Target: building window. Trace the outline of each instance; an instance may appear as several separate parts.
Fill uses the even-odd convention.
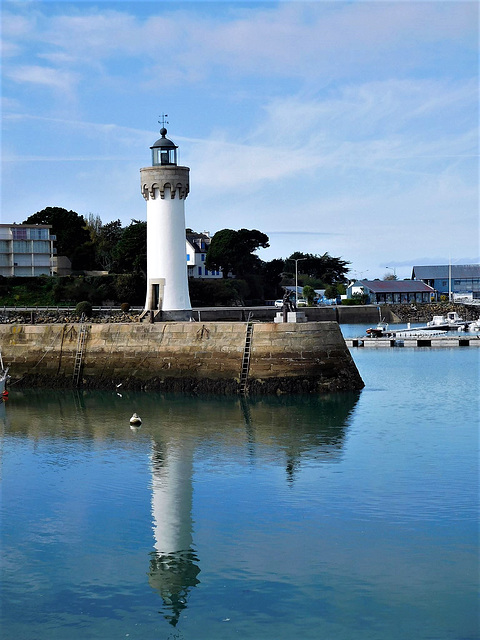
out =
[[[201,254],[201,258],[202,262],[205,261],[205,254]]]
[[[202,267],[199,266],[198,269],[198,275],[201,276],[202,274]]]
[[[13,243],[13,251],[16,253],[31,253],[31,243],[28,241],[19,240],[15,240]]]
[[[190,259],[190,254],[189,255],[188,252],[186,257],[188,262]]]
[[[27,231],[29,231],[28,237],[31,239],[36,240],[47,240],[48,238],[48,229],[36,228],[31,228]]]
[[[11,229],[12,233],[12,236],[14,240],[26,240],[27,238],[27,229],[25,228],[13,228]]]

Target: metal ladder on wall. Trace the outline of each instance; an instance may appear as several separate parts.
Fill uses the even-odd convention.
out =
[[[245,343],[240,376],[240,394],[245,395],[247,387],[247,382],[250,364],[251,348],[253,332],[253,323],[248,319],[246,329]]]
[[[80,325],[78,337],[77,342],[77,348],[75,358],[74,369],[72,378],[74,383],[75,387],[79,387],[79,383],[83,360],[84,350],[88,328],[83,321],[83,315],[80,321]]]

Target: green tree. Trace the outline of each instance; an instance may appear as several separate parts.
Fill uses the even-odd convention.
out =
[[[283,291],[281,284],[283,274],[285,267],[285,263],[283,259],[275,259],[263,263],[262,268],[262,274],[264,282],[264,290],[265,298],[270,299],[274,299],[283,296]]]
[[[113,269],[118,273],[143,273],[146,277],[147,255],[147,251],[146,247],[147,239],[147,223],[142,221],[132,219],[131,224],[124,229],[120,239],[113,250]]]
[[[262,261],[253,252],[261,247],[265,248],[269,246],[269,239],[267,235],[257,230],[253,230],[241,229],[237,231],[230,229],[223,229],[214,234],[209,248],[206,257],[205,265],[207,269],[222,270],[224,279],[228,277],[229,272],[233,272],[237,277],[241,277],[261,271],[262,265]]]
[[[90,234],[86,227],[86,222],[83,216],[71,210],[69,211],[59,207],[48,207],[28,217],[23,224],[45,224],[52,225],[52,233],[57,236],[56,244],[57,254],[66,256],[71,260],[76,249],[85,243],[90,241]]]
[[[127,273],[116,276],[116,298],[120,303],[127,302],[133,305],[143,304],[145,299],[146,285],[146,281],[141,273]]]
[[[112,269],[115,261],[115,250],[122,238],[123,232],[122,226],[119,219],[101,226],[96,232],[96,259],[102,269],[109,271]]]
[[[314,299],[315,295],[315,291],[312,286],[306,285],[303,288],[303,297],[306,299],[308,306],[312,306],[313,304]]]
[[[325,289],[325,297],[328,299],[336,299],[339,294],[338,287],[335,285],[328,285]]]
[[[93,241],[88,241],[76,247],[70,257],[73,271],[82,271],[95,269],[98,265],[96,258],[96,248]]]
[[[312,278],[318,278],[326,285],[338,282],[345,282],[348,269],[349,262],[337,257],[333,257],[326,253],[319,255],[307,253],[295,252],[287,260],[293,261],[296,259],[302,259],[298,264],[298,269],[304,274]]]

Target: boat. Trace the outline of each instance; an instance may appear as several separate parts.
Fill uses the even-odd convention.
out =
[[[465,320],[454,311],[451,311],[444,315],[434,315],[431,321],[427,322],[427,326],[425,328],[452,330],[465,330],[469,324]]]
[[[382,316],[380,307],[378,307],[379,316],[379,320],[376,327],[371,327],[366,330],[367,336],[375,338],[382,337],[391,337],[392,333],[388,329],[388,324]]]
[[[393,334],[388,330],[388,323],[382,321],[377,324],[377,327],[371,327],[366,330],[366,334],[370,337],[389,337]]]
[[[478,318],[478,319],[474,321],[469,323],[467,329],[469,330],[467,331],[473,332],[480,331],[480,318]]]
[[[6,390],[6,384],[10,377],[8,374],[9,367],[4,367],[2,356],[0,351],[0,396],[2,399],[9,393]]]
[[[136,414],[138,413],[134,413],[130,419],[130,424],[133,426],[140,426],[142,422],[141,418]]]

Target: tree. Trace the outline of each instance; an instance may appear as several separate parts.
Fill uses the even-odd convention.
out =
[[[287,259],[287,265],[289,260],[293,262],[296,259],[303,259],[298,264],[298,268],[301,269],[301,272],[312,278],[318,278],[326,285],[338,282],[345,282],[348,269],[349,262],[340,258],[333,257],[326,253],[321,256],[307,253],[295,252]]]
[[[262,261],[253,252],[261,247],[265,248],[269,246],[269,239],[267,235],[257,230],[253,230],[241,229],[237,231],[230,229],[224,229],[215,233],[213,237],[206,256],[205,267],[209,269],[222,270],[224,278],[227,278],[229,272],[233,272],[236,276],[240,277],[260,272],[262,265]]]
[[[308,306],[312,306],[313,304],[314,299],[315,295],[315,291],[312,286],[307,285],[303,287],[303,297],[306,299]]]
[[[124,229],[120,240],[113,250],[114,268],[117,273],[143,273],[146,277],[147,255],[147,223],[142,221],[132,219],[131,224]]]
[[[101,267],[105,270],[109,271],[112,269],[114,262],[115,249],[122,238],[123,232],[122,226],[119,219],[103,225],[101,225],[96,234],[96,258]]]
[[[83,216],[71,210],[69,211],[59,207],[48,207],[28,217],[23,224],[45,224],[52,225],[52,233],[57,236],[56,245],[58,255],[64,255],[71,259],[76,249],[85,243],[90,241],[90,234],[86,227],[86,222]]]
[[[96,248],[93,241],[89,241],[77,246],[70,256],[72,269],[74,271],[94,270],[97,266],[96,255]]]
[[[283,296],[283,290],[281,286],[282,277],[285,267],[285,263],[283,259],[274,259],[267,262],[263,262],[262,269],[262,274],[264,282],[265,297],[269,299],[274,299]]]

